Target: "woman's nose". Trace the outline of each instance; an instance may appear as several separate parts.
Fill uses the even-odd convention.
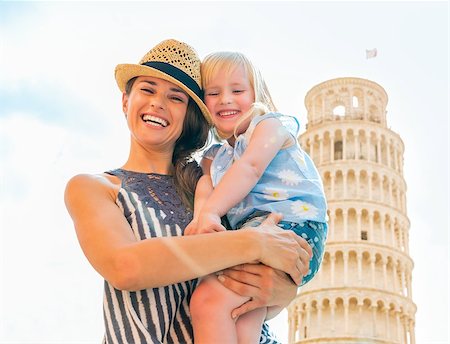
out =
[[[163,109],[165,108],[165,102],[162,96],[156,94],[152,96],[150,100],[150,105],[153,107]]]

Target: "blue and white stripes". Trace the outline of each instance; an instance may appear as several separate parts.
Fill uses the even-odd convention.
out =
[[[104,297],[105,343],[112,344],[193,343],[193,336],[189,310],[190,297],[198,281],[194,280],[167,286],[133,292],[117,290],[105,280],[104,287]],[[182,230],[172,217],[173,212],[170,208],[162,210],[163,205],[158,203],[158,185],[154,185],[154,190],[150,193],[154,193],[153,204],[149,204],[136,190],[130,191],[124,183],[119,192],[116,202],[126,217],[137,240],[141,240],[152,237],[175,236],[183,235]],[[164,184],[164,179],[156,182]],[[113,173],[120,177],[122,173]],[[148,188],[144,192],[149,193]],[[177,197],[176,193],[171,197]],[[147,175],[143,176],[149,180]]]

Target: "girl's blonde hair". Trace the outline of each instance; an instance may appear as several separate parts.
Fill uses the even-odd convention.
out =
[[[260,72],[243,53],[235,52],[217,52],[207,55],[202,62],[201,67],[201,72],[203,89],[205,89],[215,74],[217,74],[219,70],[224,70],[228,73],[232,73],[237,67],[243,67],[255,95],[255,100],[249,111],[242,116],[234,129],[234,137],[241,123],[243,123],[246,119],[269,112],[277,111],[276,107],[273,102],[272,98],[265,82]],[[227,139],[226,135],[215,128],[219,137],[222,139]]]

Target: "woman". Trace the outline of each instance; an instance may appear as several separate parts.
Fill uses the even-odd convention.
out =
[[[259,265],[243,265],[225,272],[224,284],[234,291],[255,299],[237,311],[234,316],[261,305],[270,306],[286,306],[295,295],[296,288],[287,275],[299,284],[302,276],[307,272],[311,250],[305,241],[290,232],[279,229],[274,225],[280,218],[272,215],[261,227],[211,234],[182,237],[184,228],[192,220],[193,193],[201,171],[190,155],[205,144],[208,130],[209,113],[201,100],[200,61],[194,50],[187,44],[173,40],[162,42],[149,51],[138,64],[123,64],[116,67],[116,80],[123,95],[122,99],[123,109],[129,128],[131,141],[129,158],[121,168],[96,175],[77,175],[67,183],[65,199],[68,210],[72,217],[80,244],[88,260],[105,279],[104,301],[105,343],[193,343],[188,304],[198,277],[250,262],[259,262],[274,269]],[[264,328],[261,342],[274,342]]]

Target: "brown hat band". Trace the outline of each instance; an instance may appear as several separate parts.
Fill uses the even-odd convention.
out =
[[[141,64],[155,69],[156,69],[169,75],[178,80],[182,83],[193,92],[201,99],[203,99],[203,93],[196,81],[183,71],[176,67],[170,64],[164,62],[150,61]]]

